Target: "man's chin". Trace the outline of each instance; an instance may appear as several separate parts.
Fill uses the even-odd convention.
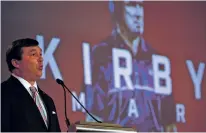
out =
[[[139,37],[142,36],[142,33],[138,32],[132,32],[130,35],[135,38],[135,37]]]
[[[38,72],[40,73],[37,73],[36,78],[40,79],[42,75],[42,72]]]
[[[134,28],[133,33],[139,36],[143,34],[143,31],[139,28],[135,29]]]

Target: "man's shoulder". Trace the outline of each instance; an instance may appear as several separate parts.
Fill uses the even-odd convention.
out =
[[[154,49],[151,44],[146,41],[142,38],[141,40],[141,44],[140,47],[141,47],[138,54],[138,59],[144,60],[145,61],[149,61],[148,63],[151,64],[149,63],[150,61],[151,63],[152,57],[153,55],[158,54],[157,50]]]
[[[93,46],[92,51],[92,52],[96,53],[96,51],[104,51],[105,52],[109,50],[110,52],[114,46],[114,44],[115,40],[113,36],[109,36],[103,40],[99,43]]]
[[[9,86],[8,81],[4,81],[1,83],[1,93],[2,93],[2,95],[4,95],[9,92],[9,90],[8,91],[9,87],[8,87]],[[8,89],[7,88],[8,88]]]
[[[8,84],[8,80],[4,80],[6,81],[1,82],[1,88],[7,86]]]
[[[154,54],[158,52],[153,48],[155,47],[152,47],[152,45],[142,38],[141,41],[142,42],[141,45],[142,50],[145,52],[153,53]]]
[[[9,86],[13,85],[12,84],[12,82],[11,77],[6,80],[2,82],[1,83],[1,90],[3,90],[7,89],[7,91],[10,87]],[[9,88],[7,88],[8,86]]]
[[[15,89],[16,88],[12,87],[17,85],[14,85],[11,79],[11,77],[1,83],[1,96],[7,98],[7,97],[12,95],[15,94]]]
[[[96,62],[96,61],[101,62],[105,62],[105,63],[109,61],[110,59],[111,61],[112,55],[112,50],[115,46],[114,47],[115,42],[115,38],[114,40],[113,36],[109,36],[103,40],[99,43],[93,46],[92,48],[92,52],[91,57],[92,55],[92,60]]]

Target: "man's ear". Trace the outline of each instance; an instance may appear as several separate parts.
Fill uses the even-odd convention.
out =
[[[19,68],[20,61],[16,60],[17,59],[12,59],[11,61],[12,65],[16,68]]]

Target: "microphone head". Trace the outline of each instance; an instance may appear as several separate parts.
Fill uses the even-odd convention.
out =
[[[64,85],[64,82],[62,80],[58,79],[56,79],[56,82],[61,85]]]

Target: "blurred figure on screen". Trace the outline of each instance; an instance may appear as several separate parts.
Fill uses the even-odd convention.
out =
[[[24,39],[20,39],[13,41],[12,45],[7,51],[6,55],[6,59],[9,71],[11,72],[11,76],[5,81],[1,83],[1,131],[4,132],[60,132],[60,128],[55,106],[52,98],[42,91],[37,84],[36,80],[39,80],[42,74],[43,64],[42,49],[38,46],[38,42],[33,39],[28,38]]]
[[[86,101],[88,110],[96,117],[100,120],[106,122],[119,124],[125,126],[135,127],[139,131],[145,132],[148,131],[165,131],[169,128],[171,132],[175,130],[175,106],[171,95],[165,95],[155,94],[154,89],[152,63],[152,55],[157,54],[157,52],[148,45],[143,38],[144,26],[144,15],[143,2],[139,1],[109,1],[109,10],[110,10],[113,22],[113,29],[112,34],[100,43],[93,47],[91,56],[92,62],[92,85],[86,85]],[[86,120],[91,121],[90,116]]]

